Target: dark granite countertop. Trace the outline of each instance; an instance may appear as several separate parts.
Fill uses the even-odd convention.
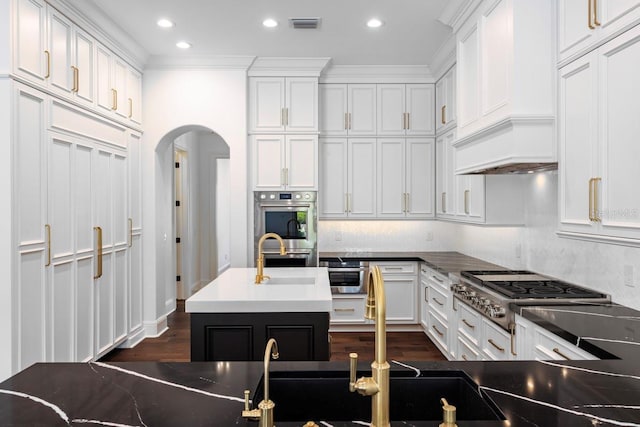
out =
[[[504,270],[504,267],[486,262],[479,259],[456,252],[320,252],[319,255],[320,260],[336,260],[340,259],[347,260],[391,261],[413,261],[424,262],[431,268],[442,274],[457,273],[464,270]]]

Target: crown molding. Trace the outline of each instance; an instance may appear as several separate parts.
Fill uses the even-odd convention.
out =
[[[189,69],[213,69],[248,70],[257,58],[253,56],[231,56],[209,55],[154,55],[149,58],[145,70],[152,70]]]
[[[435,81],[429,66],[422,65],[336,65],[327,67],[320,78],[320,83],[434,83]]]
[[[449,38],[441,45],[433,57],[431,67],[434,76],[438,81],[456,62],[456,39],[455,34],[451,34]]]
[[[93,1],[84,1],[71,4],[70,0],[47,0],[48,3],[63,14],[81,28],[122,58],[139,71],[142,71],[149,56],[148,52],[99,8],[95,5]]]
[[[307,57],[257,57],[248,70],[248,76],[292,76],[319,77],[323,70],[332,58],[324,57],[319,58]]]
[[[481,4],[482,0],[449,0],[445,8],[438,19],[442,23],[452,28],[454,33],[457,32],[462,25],[477,8]]]

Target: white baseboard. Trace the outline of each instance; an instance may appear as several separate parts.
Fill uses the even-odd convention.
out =
[[[218,276],[228,269],[231,265],[232,264],[228,263],[224,265],[219,267],[218,270]]]
[[[143,323],[144,333],[144,338],[155,338],[161,335],[168,330],[167,319],[166,315],[159,318],[155,321],[145,322]]]
[[[138,330],[130,334],[128,338],[124,342],[117,347],[119,348],[133,348],[146,338],[145,329],[144,327],[140,327]]]

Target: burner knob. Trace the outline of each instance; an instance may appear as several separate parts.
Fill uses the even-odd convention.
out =
[[[504,317],[506,313],[505,312],[505,308],[498,305],[493,305],[490,307],[490,311],[489,313],[490,317],[496,318],[499,317]]]

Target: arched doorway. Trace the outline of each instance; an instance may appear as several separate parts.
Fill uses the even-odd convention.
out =
[[[207,127],[192,125],[181,127],[170,132],[161,140],[156,149],[160,178],[157,196],[161,208],[156,213],[159,223],[170,225],[162,235],[159,241],[165,254],[170,253],[169,259],[162,266],[165,290],[165,306],[175,305],[176,299],[185,299],[215,278],[229,263],[230,254],[229,229],[229,205],[228,200],[230,147],[222,137]]]

